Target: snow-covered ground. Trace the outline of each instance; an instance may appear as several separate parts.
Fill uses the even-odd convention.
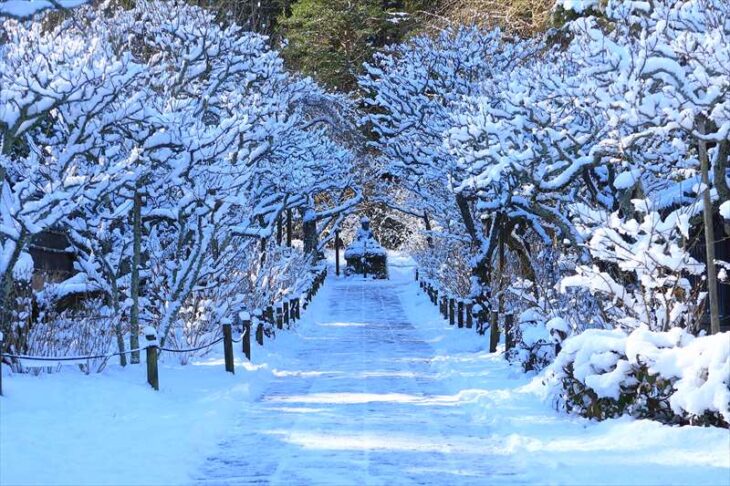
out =
[[[143,366],[122,370],[113,366],[100,375],[85,376],[69,368],[58,374],[37,377],[3,375],[5,397],[0,398],[0,484],[235,484],[257,482],[280,484],[399,484],[403,483],[478,484],[529,482],[556,484],[730,484],[730,436],[725,429],[665,426],[649,421],[622,419],[599,423],[558,414],[541,399],[541,382],[507,365],[500,356],[486,353],[487,338],[448,326],[414,283],[409,260],[391,254],[391,281],[379,282],[331,278],[294,331],[281,334],[262,349],[254,346],[254,366],[239,360],[235,377],[224,373],[219,349],[212,356],[185,367],[167,363],[160,370],[161,390],[157,394],[146,386]]]

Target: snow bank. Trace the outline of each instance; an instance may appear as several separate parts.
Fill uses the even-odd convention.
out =
[[[555,396],[567,411],[573,411],[588,417],[602,419],[626,414],[657,419],[671,423],[692,423],[727,426],[730,421],[730,332],[696,338],[678,327],[666,332],[653,332],[644,326],[628,334],[621,330],[590,330],[566,340],[562,349],[546,376]]]
[[[533,478],[519,478],[525,482],[544,484],[606,484],[621,485],[632,484],[655,485],[678,484],[726,484],[730,468],[730,446],[726,430],[712,427],[670,426],[651,420],[636,420],[630,417],[623,417],[597,422],[569,415],[557,414],[551,409],[542,376],[531,378],[504,359],[504,353],[488,353],[488,338],[448,324],[413,281],[413,262],[408,269],[405,260],[392,270],[393,279],[408,280],[399,293],[409,320],[417,324],[419,332],[434,350],[435,356],[431,361],[434,377],[450,385],[448,413],[462,413],[475,435],[488,434],[492,445],[484,454],[483,460],[495,460],[501,464],[516,460],[520,470],[534,471]],[[557,320],[546,326],[570,332],[570,326]],[[503,482],[511,484],[519,482],[518,476],[510,476]],[[391,253],[388,260],[394,261],[398,255]]]

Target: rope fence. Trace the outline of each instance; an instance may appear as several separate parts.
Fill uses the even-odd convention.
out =
[[[63,356],[57,357],[20,355],[9,353],[0,353],[0,358],[5,357],[20,360],[46,362],[59,362],[84,361],[100,359],[109,359],[114,357],[141,351],[146,348],[137,348],[135,349],[107,354],[84,356]]]
[[[177,349],[164,347],[157,348],[161,351],[180,354],[183,353],[188,353],[198,351],[209,348],[219,343],[224,341],[224,337],[215,340],[207,344],[192,348],[181,349]]]
[[[267,326],[270,332],[275,328],[282,330],[286,324],[288,330],[292,323],[300,319],[302,309],[306,309],[325,281],[327,274],[326,265],[313,268],[311,279],[305,282],[303,291],[294,293],[297,297],[285,299],[278,303],[272,303],[264,309],[257,310],[252,318],[250,313],[244,311],[235,314],[235,325],[242,328],[242,332],[237,338],[233,338],[232,324],[228,322],[222,324],[222,337],[200,346],[190,348],[178,349],[159,346],[157,332],[152,326],[146,326],[142,331],[147,342],[146,346],[112,353],[83,356],[34,356],[0,352],[0,396],[2,396],[2,366],[3,358],[19,361],[28,361],[82,364],[91,360],[107,360],[118,356],[145,351],[147,360],[147,381],[155,390],[159,390],[159,381],[158,358],[161,351],[175,354],[188,353],[204,350],[223,342],[225,368],[227,372],[235,373],[233,344],[241,343],[243,353],[248,361],[251,361],[251,343],[252,327],[255,327],[255,338],[259,346],[263,346]],[[112,318],[105,316],[95,316],[88,319]],[[3,344],[3,336],[0,331],[0,351]]]

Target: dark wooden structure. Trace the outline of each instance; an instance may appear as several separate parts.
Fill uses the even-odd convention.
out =
[[[75,274],[74,265],[74,254],[70,247],[71,245],[66,235],[62,231],[46,230],[35,235],[29,245],[29,252],[34,262],[34,271],[32,283],[33,290],[41,290],[47,282],[60,282],[69,278]]]

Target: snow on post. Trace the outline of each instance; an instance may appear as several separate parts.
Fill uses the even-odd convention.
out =
[[[154,390],[159,390],[158,356],[158,345],[157,332],[155,328],[151,326],[145,326],[142,331],[143,334],[147,342],[146,347],[147,377],[147,381]]]

